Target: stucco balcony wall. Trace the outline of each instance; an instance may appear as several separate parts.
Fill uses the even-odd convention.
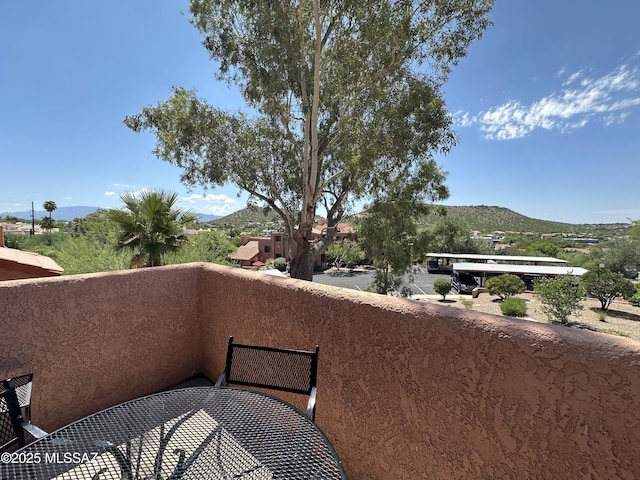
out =
[[[202,349],[200,332],[198,290],[200,268],[164,267],[143,270],[0,282],[0,379],[33,371],[35,384],[32,399],[32,416],[34,423],[48,431],[112,405],[175,385],[200,370]]]
[[[0,378],[32,370],[36,375],[33,417],[44,427],[59,426],[97,409],[176,384],[199,370],[214,380],[223,368],[228,335],[234,335],[237,341],[309,349],[320,344],[319,394],[316,420],[338,451],[350,479],[477,478],[633,478],[640,470],[640,344],[628,339],[476,313],[444,306],[340,289],[208,264],[193,264],[135,271],[41,280],[26,280],[0,283]]]

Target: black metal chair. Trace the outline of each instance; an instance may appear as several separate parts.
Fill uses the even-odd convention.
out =
[[[31,410],[30,408],[33,373],[24,375],[8,379],[0,382],[0,452],[6,451],[17,445],[21,447],[25,445],[25,432],[36,438],[40,438],[48,433],[31,423]]]
[[[215,385],[220,386],[226,379],[226,384],[232,384],[271,389],[301,394],[309,396],[306,413],[311,420],[315,420],[315,412],[317,389],[317,376],[319,345],[315,346],[315,351],[304,351],[234,343],[232,335],[229,339],[225,369],[218,379]]]

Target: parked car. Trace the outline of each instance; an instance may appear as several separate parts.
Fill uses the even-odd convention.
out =
[[[451,277],[451,281],[452,287],[459,293],[472,293],[473,289],[479,286],[474,276],[469,273],[465,272],[460,272],[453,270]]]
[[[435,260],[427,261],[427,272],[435,274],[451,273],[452,269],[451,264],[446,264],[442,265],[439,261]]]

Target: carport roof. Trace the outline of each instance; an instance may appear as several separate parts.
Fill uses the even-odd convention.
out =
[[[453,263],[453,269],[457,271],[464,272],[504,273],[517,274],[546,275],[565,275],[580,276],[587,272],[585,268],[577,267],[526,265],[492,264],[482,263],[468,263]]]

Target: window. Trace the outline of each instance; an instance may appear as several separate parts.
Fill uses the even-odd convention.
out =
[[[277,235],[279,236],[275,236],[275,241],[277,242],[281,242],[281,236]]]
[[[264,248],[264,252],[267,253],[269,253],[271,249],[270,250],[270,246],[265,246]]]

